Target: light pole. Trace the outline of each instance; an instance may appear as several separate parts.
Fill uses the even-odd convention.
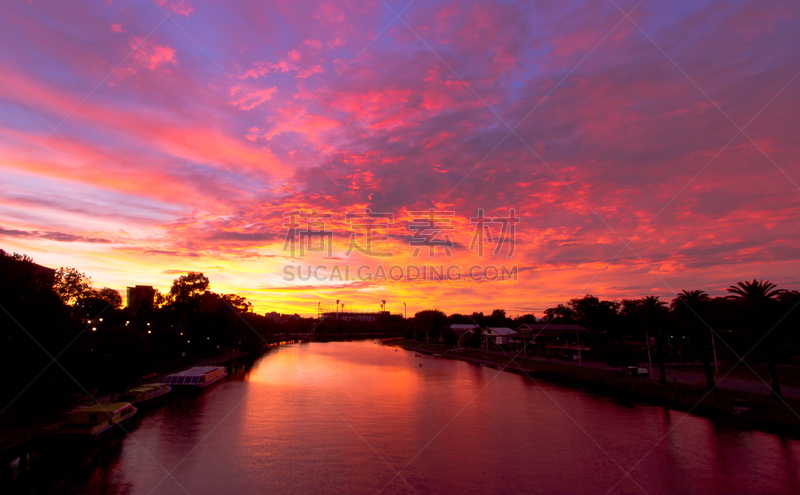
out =
[[[405,302],[403,303],[404,305],[404,319],[407,319],[407,307]]]
[[[653,377],[652,361],[650,347],[649,335],[647,329],[646,325],[645,327],[646,344],[647,346],[648,358],[650,370],[650,377],[652,381]]]
[[[716,350],[714,333],[713,328],[710,328],[711,333],[712,345],[713,354],[715,369],[716,374],[719,375],[717,357]]]
[[[338,321],[339,317],[339,310],[338,312],[339,304],[340,300],[336,300],[336,318]]]

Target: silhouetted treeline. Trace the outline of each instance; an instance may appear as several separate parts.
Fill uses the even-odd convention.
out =
[[[94,289],[90,278],[73,268],[50,269],[36,264],[26,255],[8,254],[0,250],[0,358],[4,379],[0,385],[0,407],[53,403],[77,394],[120,391],[149,373],[167,371],[189,364],[193,360],[218,356],[231,351],[260,352],[266,343],[282,340],[282,335],[304,335],[326,330],[343,333],[350,331],[331,324],[316,327],[314,319],[300,318],[276,321],[251,312],[252,305],[244,298],[233,294],[218,294],[210,291],[210,281],[201,273],[189,273],[176,279],[167,294],[155,293],[155,297],[136,311],[122,307],[122,298],[118,291],[108,288]]]
[[[590,331],[590,344],[595,354],[614,365],[625,366],[641,363],[648,344],[662,382],[665,377],[665,362],[678,363],[702,362],[709,389],[713,386],[712,364],[714,347],[719,361],[735,364],[742,360],[744,367],[754,363],[766,364],[775,395],[781,395],[777,365],[800,365],[800,292],[779,289],[770,281],[737,282],[728,288],[726,297],[711,297],[702,290],[683,291],[668,303],[657,296],[610,301],[587,295],[545,310],[541,318],[528,314],[510,319],[503,310],[494,310],[489,316],[482,313],[446,315],[437,309],[417,312],[405,336],[419,341],[440,342],[453,346],[458,338],[450,329],[451,324],[474,324],[483,327],[508,327],[515,330],[525,323],[572,323],[581,325]],[[480,347],[483,339],[470,334],[465,342],[467,346]]]
[[[456,345],[458,338],[449,325],[462,324],[518,329],[524,323],[577,323],[589,329],[592,352],[615,365],[623,366],[641,361],[643,348],[651,342],[654,362],[663,371],[665,362],[703,362],[709,386],[713,385],[711,343],[714,335],[718,357],[727,362],[763,363],[767,366],[776,395],[780,394],[777,364],[800,364],[800,292],[777,289],[771,282],[741,282],[730,287],[728,296],[712,298],[702,291],[682,291],[668,304],[655,296],[609,302],[590,295],[547,309],[539,319],[531,313],[511,319],[502,308],[486,315],[482,313],[446,315],[438,310],[421,311],[406,321],[398,315],[385,315],[372,322],[286,317],[277,320],[252,312],[251,304],[239,295],[212,293],[209,279],[201,273],[189,273],[176,279],[167,294],[155,293],[153,301],[134,311],[123,307],[120,293],[110,288],[94,289],[90,278],[73,268],[50,269],[37,265],[27,256],[0,251],[0,362],[5,380],[0,384],[0,407],[50,401],[96,389],[101,392],[118,391],[148,373],[172,370],[191,360],[217,356],[233,350],[259,353],[266,343],[299,338],[310,340],[321,336],[357,338],[369,334],[401,335],[418,340]],[[465,335],[462,344],[478,348],[483,341],[479,333]]]

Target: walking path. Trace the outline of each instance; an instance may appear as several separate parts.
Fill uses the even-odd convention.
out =
[[[480,350],[484,353],[504,357],[556,363],[566,365],[586,367],[601,370],[622,372],[619,367],[612,367],[602,362],[586,361],[582,362],[534,355],[523,356],[517,355],[516,351],[509,353],[498,351]],[[771,387],[769,382],[765,383],[761,381],[727,377],[723,378],[716,375],[714,377],[717,387],[725,390],[745,392],[767,395],[771,395]],[[706,381],[705,373],[667,369],[666,374],[667,381],[699,386],[704,388]],[[800,388],[781,385],[781,390],[785,398],[800,399]],[[659,371],[655,365],[652,375],[655,380],[659,380]],[[441,352],[457,355],[458,347]],[[641,379],[648,379],[646,376]]]
[[[737,378],[725,377],[715,375],[714,377],[717,387],[721,389],[771,395],[771,385],[762,381]],[[705,387],[706,379],[705,373],[667,369],[666,374],[667,381],[701,386]],[[548,358],[540,356],[528,356],[528,359],[556,362],[571,365],[590,367],[597,369],[621,371],[619,367],[611,367],[601,362],[582,362]],[[800,398],[800,388],[781,385],[781,391],[786,398]],[[654,379],[659,380],[659,369],[655,364],[652,374]],[[503,353],[490,350],[501,356]]]

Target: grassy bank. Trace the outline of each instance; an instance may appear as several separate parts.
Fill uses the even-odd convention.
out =
[[[760,429],[785,435],[800,436],[800,419],[787,405],[796,411],[800,411],[800,401],[793,399],[785,399],[787,404],[765,395],[719,389],[707,392],[704,387],[679,383],[661,383],[647,378],[628,375],[616,370],[601,370],[553,362],[535,360],[518,357],[512,359],[508,356],[472,349],[454,350],[446,346],[421,343],[404,339],[391,339],[383,343],[427,354],[442,354],[444,358],[457,359],[526,375],[532,378],[579,388],[588,392],[652,404],[656,404],[747,427]],[[749,402],[750,410],[738,416],[732,414],[733,401],[742,399]]]
[[[740,365],[731,369],[731,365],[727,363],[721,363],[719,366],[719,375],[725,375],[729,378],[757,381],[763,380],[769,380],[769,372],[765,364],[753,363],[748,363],[748,366]],[[800,387],[800,367],[792,365],[776,365],[781,386]],[[699,373],[704,373],[704,367],[700,364],[691,364],[673,365],[667,364],[667,369],[679,371],[687,371]]]

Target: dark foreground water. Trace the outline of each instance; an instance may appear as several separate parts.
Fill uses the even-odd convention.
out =
[[[657,407],[620,405],[609,399],[533,381],[517,375],[455,361],[419,356],[369,342],[295,344],[283,347],[260,359],[249,373],[242,374],[193,398],[174,398],[158,409],[143,415],[134,431],[122,441],[66,463],[41,480],[37,493],[61,491],[146,494],[391,493],[787,493],[800,493],[800,442],[764,433],[723,428],[705,419]]]

